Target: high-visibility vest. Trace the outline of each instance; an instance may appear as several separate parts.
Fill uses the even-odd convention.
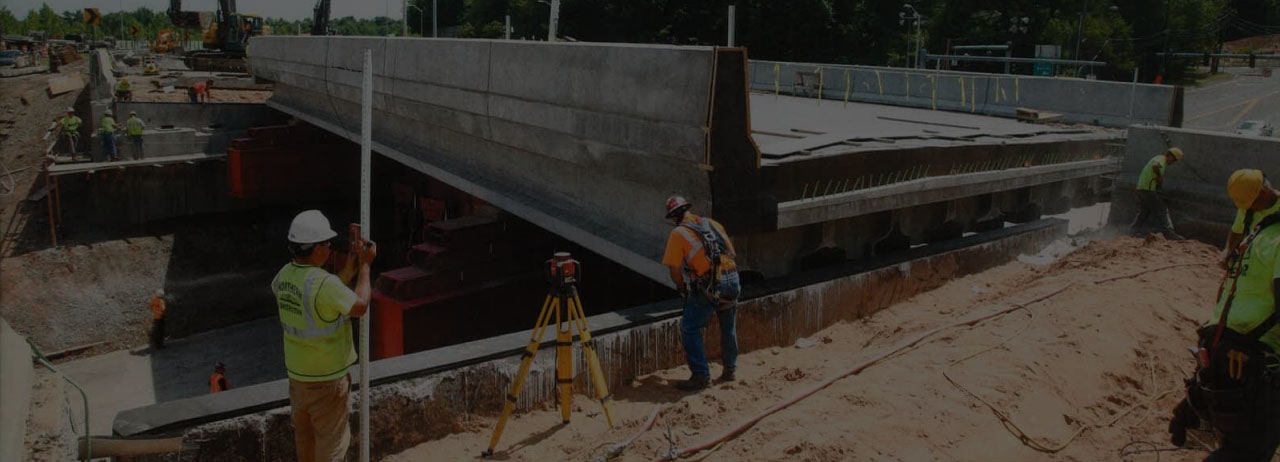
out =
[[[700,277],[708,272],[712,266],[707,250],[704,245],[704,239],[707,244],[720,246],[718,268],[723,271],[737,269],[733,260],[736,256],[727,240],[715,226],[710,218],[700,217],[684,221],[673,232],[684,238],[690,244],[690,249],[684,256],[683,269],[688,276],[692,278]]]
[[[321,268],[291,263],[281,269],[272,283],[272,288],[276,295],[278,310],[283,332],[285,361],[289,377],[296,380],[309,382],[333,380],[346,375],[348,369],[356,360],[349,317],[341,314],[332,320],[322,320],[315,305],[320,286],[328,278],[333,278],[329,283],[342,284],[336,278]]]
[[[114,133],[115,129],[116,123],[115,119],[109,116],[104,116],[101,120],[100,132],[105,133]]]
[[[131,83],[125,79],[121,79],[117,85],[116,90],[122,92],[131,90]]]
[[[226,382],[226,388],[222,387],[225,380],[225,375],[219,372],[215,372],[209,377],[210,393],[216,393],[230,389],[229,382]]]
[[[127,135],[141,135],[143,131],[144,124],[140,118],[136,117],[131,117],[126,121]]]
[[[61,119],[60,122],[65,132],[74,133],[78,132],[79,128],[82,123],[82,119],[76,116],[66,116]]]

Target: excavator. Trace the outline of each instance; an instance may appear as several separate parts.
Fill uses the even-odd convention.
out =
[[[203,50],[193,50],[185,53],[188,66],[194,70],[201,71],[230,72],[246,72],[245,49],[251,37],[270,34],[270,28],[261,16],[236,12],[236,0],[218,0],[218,12],[191,12],[182,10],[181,0],[170,0],[169,16],[175,27],[203,29]]]
[[[328,27],[328,23],[330,15],[330,0],[318,0],[313,12],[314,11],[311,35],[316,36],[321,36],[330,35],[331,32]]]

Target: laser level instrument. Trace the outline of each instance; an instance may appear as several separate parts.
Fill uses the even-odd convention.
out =
[[[546,263],[546,275],[550,288],[536,323],[530,340],[522,356],[522,361],[508,394],[488,448],[481,456],[491,456],[500,438],[507,420],[514,409],[519,395],[530,370],[532,361],[544,336],[545,330],[554,315],[556,325],[556,373],[559,402],[563,424],[569,423],[572,406],[573,380],[573,329],[577,330],[589,369],[591,382],[602,405],[608,425],[612,428],[612,401],[586,320],[576,286],[581,275],[579,262],[573,259],[569,252],[557,252]]]

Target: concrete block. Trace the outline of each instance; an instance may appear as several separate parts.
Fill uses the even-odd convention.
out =
[[[34,371],[30,351],[25,338],[17,333],[6,321],[0,318],[0,402],[5,403],[0,408],[0,460],[24,460],[24,444],[34,381]]]

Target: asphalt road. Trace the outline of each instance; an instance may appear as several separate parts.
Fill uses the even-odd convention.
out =
[[[1271,77],[1262,77],[1261,69],[1239,68],[1233,68],[1225,70],[1233,75],[1232,79],[1186,91],[1184,127],[1197,129],[1217,131],[1232,131],[1246,120],[1262,120],[1274,127],[1280,125],[1280,96],[1280,71]]]

